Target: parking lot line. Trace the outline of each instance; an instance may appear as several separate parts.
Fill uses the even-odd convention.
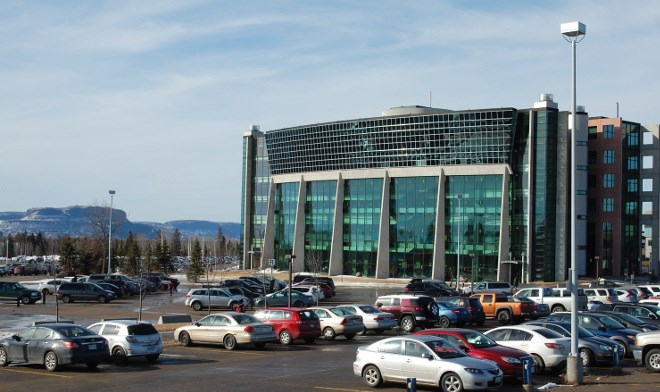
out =
[[[74,377],[70,376],[59,374],[48,373],[36,371],[27,370],[14,368],[2,368],[1,370],[10,372],[21,373],[29,374],[33,375],[37,375],[53,377],[64,378],[72,378]]]
[[[236,350],[214,349],[210,348],[189,348],[186,350],[193,350],[209,352],[217,353],[236,354],[247,355],[260,356],[264,356],[265,354],[257,352],[253,352]]]

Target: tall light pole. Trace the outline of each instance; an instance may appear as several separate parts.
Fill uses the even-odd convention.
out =
[[[458,202],[458,228],[457,251],[457,261],[456,284],[456,289],[459,290],[460,272],[460,254],[461,234],[461,230],[462,210],[461,206],[462,194],[456,194],[456,198]]]
[[[294,254],[287,254],[286,257],[288,261],[288,269],[289,267],[288,273],[289,277],[288,288],[288,306],[290,309],[292,302],[292,286],[293,282],[292,275],[292,271],[293,263],[296,257]]]
[[[567,362],[567,372],[566,374],[567,382],[573,384],[581,384],[583,381],[582,362],[578,360],[578,335],[577,322],[578,314],[577,309],[578,305],[577,296],[578,287],[577,276],[577,257],[576,210],[576,196],[577,192],[576,185],[576,148],[577,144],[576,135],[576,105],[576,46],[584,37],[586,33],[586,26],[580,22],[576,21],[561,24],[561,34],[567,41],[571,43],[572,55],[572,84],[571,123],[571,166],[571,215],[570,219],[571,225],[571,268],[569,272],[569,286],[571,293],[571,348]]]
[[[113,199],[115,193],[117,193],[113,190],[109,190],[109,192],[111,199],[110,207],[109,220],[109,229],[108,252],[108,275],[112,273],[111,265],[112,243],[112,223],[113,203]]]

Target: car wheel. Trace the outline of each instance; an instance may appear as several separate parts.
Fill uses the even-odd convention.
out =
[[[265,342],[256,342],[255,344],[254,342],[254,347],[258,349],[262,349],[265,348],[266,344]]]
[[[646,355],[644,361],[645,365],[649,371],[660,372],[660,349],[651,349]]]
[[[462,381],[456,373],[450,372],[443,375],[441,379],[440,386],[443,392],[459,392],[463,391],[463,385]]]
[[[179,342],[180,342],[182,346],[190,346],[192,343],[192,341],[188,333],[186,332],[182,332],[179,337]]]
[[[347,340],[353,340],[355,338],[355,334],[346,334],[344,335]]]
[[[97,362],[87,362],[86,365],[88,368],[93,369],[98,367],[99,363]]]
[[[45,356],[44,360],[44,364],[47,371],[52,372],[56,371],[58,367],[58,359],[56,354],[52,351],[48,351]]]
[[[534,368],[533,369],[533,374],[537,375],[542,373],[544,371],[545,367],[545,366],[544,362],[540,356],[536,354],[532,354]]]
[[[359,332],[358,331],[358,335],[363,336],[365,336],[367,334],[368,330],[365,328]]]
[[[428,308],[429,312],[430,312],[435,316],[437,316],[439,313],[439,309],[437,304],[434,300],[433,302],[429,303]]]
[[[364,382],[370,387],[374,388],[379,386],[382,382],[382,377],[380,372],[378,368],[374,365],[370,365],[364,368],[362,373]]]
[[[508,325],[511,321],[511,315],[509,311],[505,310],[498,312],[497,314],[497,318],[500,324],[503,325]]]
[[[293,307],[297,307],[300,308],[304,307],[304,303],[302,301],[298,300],[299,301],[295,301],[292,305]]]
[[[22,304],[29,304],[30,302],[30,297],[28,295],[25,295],[21,296],[20,300]]]
[[[102,295],[97,298],[97,299],[99,303],[107,303],[108,301],[107,302],[107,297],[106,297]]]
[[[561,305],[556,305],[552,307],[551,312],[553,313],[560,312],[564,312],[566,309]]]
[[[236,348],[237,344],[236,339],[233,335],[229,334],[228,333],[223,340],[223,344],[226,349],[229,350],[233,350]]]
[[[330,327],[326,327],[323,331],[323,336],[325,340],[329,340],[330,341],[335,339],[336,335],[334,330]]]
[[[152,363],[156,362],[159,358],[159,355],[161,354],[150,354],[152,355],[147,355],[145,356],[146,360],[150,363]]]
[[[61,297],[61,299],[63,303],[67,303],[71,302],[71,299],[69,295],[65,295]]]
[[[414,319],[410,316],[406,316],[402,318],[401,323],[401,329],[405,332],[409,333],[414,331],[415,327],[415,323]]]
[[[198,301],[194,302],[193,302],[192,306],[193,310],[198,311],[202,310],[202,303]]]
[[[116,346],[118,347],[113,348],[111,354],[112,358],[115,363],[125,363],[127,360],[127,356],[125,350],[120,346]]]
[[[284,345],[288,345],[292,344],[293,338],[292,340],[292,336],[290,332],[286,330],[284,330],[280,332],[279,337],[280,343]]]
[[[582,361],[582,366],[585,367],[590,367],[594,365],[594,356],[590,349],[584,348],[583,348],[579,350],[579,355]]]
[[[4,347],[0,347],[0,367],[4,367],[8,365],[9,363],[8,355],[7,351]]]
[[[449,318],[445,316],[441,316],[439,320],[439,326],[443,328],[447,328],[449,327],[451,323]]]

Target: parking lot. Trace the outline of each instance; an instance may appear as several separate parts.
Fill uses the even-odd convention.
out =
[[[323,390],[346,391],[369,391],[360,378],[353,375],[352,365],[357,347],[384,337],[375,335],[359,336],[350,342],[340,337],[333,341],[318,340],[312,345],[298,342],[292,346],[268,345],[264,351],[247,348],[229,351],[219,346],[205,346],[182,347],[171,341],[171,333],[163,332],[166,343],[165,351],[157,363],[149,364],[142,359],[132,359],[125,365],[103,364],[96,370],[90,370],[83,366],[72,366],[54,373],[48,373],[42,367],[20,365],[0,368],[3,390],[26,390],[35,388],[48,391],[71,390],[73,384],[77,389],[93,391],[136,390],[144,388],[162,391],[200,390],[275,391],[316,391]],[[59,308],[60,320],[72,320],[85,326],[104,318],[137,318],[139,310],[138,297],[123,299],[106,304],[75,303],[56,306],[51,295],[45,303],[16,307],[15,303],[5,301],[0,306],[0,331],[7,332],[36,321],[53,320]],[[601,368],[589,370],[584,386],[558,388],[553,390],[576,389],[582,390],[617,391],[624,387],[628,392],[658,390],[658,376],[638,367],[630,358],[624,362],[623,376],[612,375],[611,369]],[[143,303],[142,318],[155,323],[161,315],[188,314],[195,320],[207,315],[207,311],[196,312],[182,304],[188,288],[183,286],[171,296],[163,292],[146,296]],[[390,285],[339,285],[337,297],[333,298],[333,303],[360,302],[372,303],[377,295],[398,290]],[[551,373],[533,379],[534,387],[541,387],[550,383],[561,384],[560,378]],[[522,391],[521,381],[505,383],[501,391]],[[381,390],[406,390],[404,385],[386,384]],[[499,325],[492,321],[488,321],[480,330],[486,330]],[[386,332],[386,336],[392,336],[398,332]]]

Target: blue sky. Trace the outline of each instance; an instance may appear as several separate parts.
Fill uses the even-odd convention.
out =
[[[615,116],[618,101],[622,118],[644,124],[660,122],[656,95],[660,88],[657,74],[660,64],[660,2],[652,1],[258,1],[0,1],[0,211],[24,211],[30,208],[109,204],[108,189],[115,189],[114,206],[127,212],[130,221],[163,221],[185,219],[240,222],[242,134],[254,123],[264,131],[309,123],[377,116],[387,108],[406,105],[429,105],[456,110],[498,107],[529,108],[541,93],[552,93],[563,111],[570,109],[570,46],[559,34],[560,23],[579,20],[587,25],[587,36],[578,46],[578,105],[584,105],[591,116]]]

